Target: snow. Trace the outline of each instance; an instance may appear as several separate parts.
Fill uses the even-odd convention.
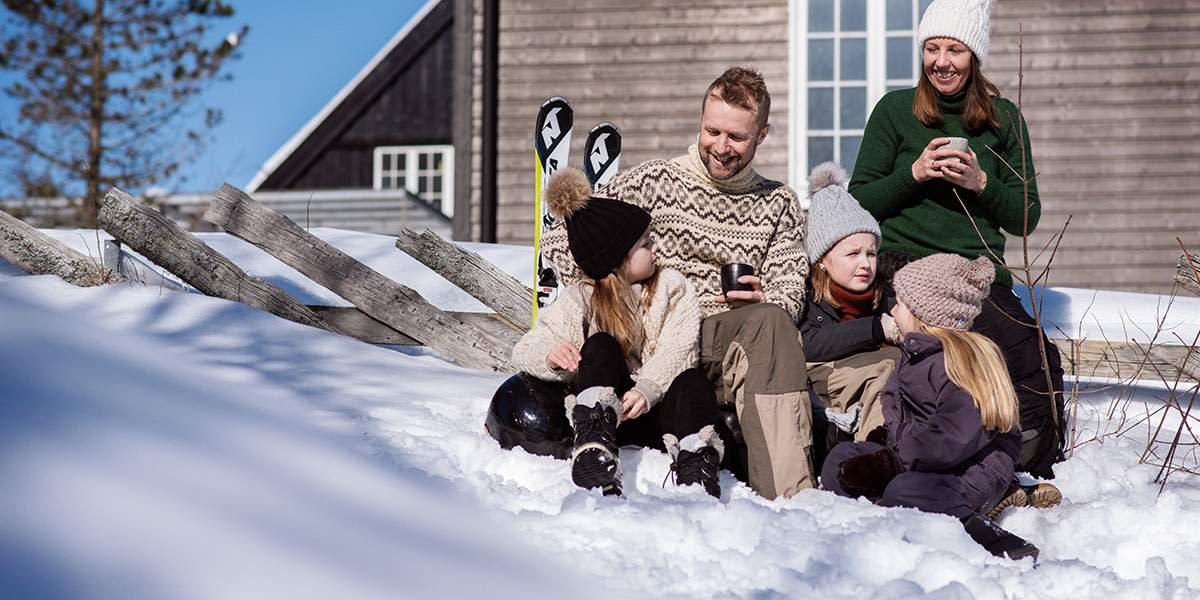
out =
[[[789,500],[764,501],[723,472],[721,500],[710,499],[699,487],[663,486],[669,460],[661,451],[622,449],[626,496],[612,499],[572,487],[566,462],[500,449],[481,429],[489,397],[505,376],[460,369],[424,349],[374,346],[294,324],[239,304],[151,287],[117,285],[81,290],[52,277],[30,277],[0,262],[0,396],[2,403],[0,470],[0,595],[7,598],[522,597],[599,596],[905,598],[1193,598],[1200,592],[1200,480],[1176,473],[1160,494],[1156,466],[1137,464],[1149,434],[1145,422],[1123,436],[1105,435],[1114,423],[1106,416],[1116,392],[1089,395],[1075,420],[1082,444],[1058,470],[1065,503],[1053,509],[1010,509],[1001,524],[1040,547],[1041,562],[997,560],[973,543],[954,519],[806,491]],[[449,310],[482,310],[479,304],[393,247],[394,238],[318,228],[314,233]],[[1155,323],[1160,299],[1152,296],[1051,289],[1046,308],[1077,334],[1102,322],[1110,340]],[[253,273],[314,304],[346,304],[260,251],[222,233],[200,237]],[[532,267],[528,248],[467,244],[524,281]],[[1179,298],[1167,315],[1178,332],[1200,329],[1196,301]],[[1161,406],[1165,390],[1148,384],[1121,402],[1132,415]],[[89,231],[46,232],[94,256],[102,235]]]

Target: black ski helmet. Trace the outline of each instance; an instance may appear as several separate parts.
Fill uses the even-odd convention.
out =
[[[569,457],[573,443],[573,431],[566,417],[563,399],[565,395],[563,384],[540,380],[523,372],[509,378],[497,389],[490,404],[484,428],[503,448],[510,449],[518,445],[530,453],[564,459]]]

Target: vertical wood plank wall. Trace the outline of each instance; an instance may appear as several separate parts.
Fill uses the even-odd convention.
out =
[[[653,158],[669,158],[683,153],[697,134],[701,96],[709,83],[729,65],[751,65],[762,71],[772,96],[771,134],[759,152],[756,164],[767,177],[786,179],[787,151],[788,0],[745,0],[736,4],[714,0],[503,0],[500,7],[500,79],[497,236],[501,243],[532,243],[533,188],[532,127],[540,103],[551,95],[562,95],[570,101],[575,112],[571,164],[582,166],[582,147],[589,129],[602,120],[614,121],[623,133],[623,168]],[[478,236],[479,161],[473,160],[471,235]],[[476,60],[473,118],[477,124],[481,114],[479,68]],[[482,41],[481,0],[475,0],[476,49]],[[478,126],[472,149],[479,151]]]
[[[1191,249],[1200,250],[1200,58],[1200,0],[997,0],[993,5],[991,53],[985,69],[1007,98],[1017,99],[1019,26],[1024,30],[1023,108],[1029,122],[1044,215],[1032,242],[1035,254],[1072,214],[1071,225],[1054,260],[1050,285],[1137,291],[1169,292],[1180,236]],[[693,139],[697,126],[699,93],[722,69],[731,64],[751,64],[763,71],[773,96],[772,133],[756,161],[766,176],[787,180],[788,0],[750,0],[737,4],[706,0],[504,0],[501,4],[498,240],[509,244],[532,241],[532,122],[540,101],[554,93],[568,97],[576,111],[571,162],[578,166],[587,130],[597,121],[612,120],[623,129],[625,167],[650,158],[677,156]],[[472,0],[475,8],[473,135],[471,237],[478,237],[481,0]],[[1009,262],[1020,261],[1020,240],[1009,239]]]
[[[1019,28],[1023,30],[1024,59],[1022,101],[1030,131],[1044,213],[1032,246],[1038,249],[1073,215],[1053,265],[1050,285],[1150,292],[1169,292],[1178,252],[1177,235],[1192,249],[1200,250],[1200,32],[1200,0],[1000,0],[994,3],[991,56],[985,68],[1006,97],[1017,98]],[[1020,260],[1020,244],[1010,239],[1008,261]]]

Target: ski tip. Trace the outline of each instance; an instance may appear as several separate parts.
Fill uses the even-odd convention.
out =
[[[589,133],[601,131],[606,129],[610,129],[616,132],[620,133],[619,127],[615,124],[609,121],[604,121],[599,123],[592,127]]]

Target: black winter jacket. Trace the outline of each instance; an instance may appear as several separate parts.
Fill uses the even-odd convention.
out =
[[[866,317],[842,322],[842,312],[827,302],[816,300],[811,286],[807,289],[805,313],[800,323],[800,328],[806,362],[825,362],[841,359],[855,354],[877,350],[886,341],[880,317],[887,302],[881,302],[881,306],[871,318]]]

